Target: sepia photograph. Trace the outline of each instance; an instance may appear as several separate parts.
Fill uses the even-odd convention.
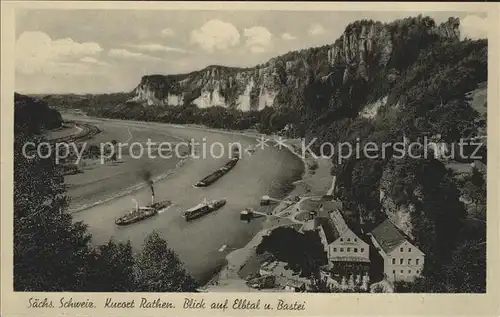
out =
[[[268,308],[258,294],[288,294],[273,301],[274,309],[294,313],[307,310],[298,293],[396,294],[400,293],[487,294],[487,224],[492,214],[487,199],[487,174],[488,62],[491,29],[487,10],[457,10],[451,3],[446,10],[334,10],[265,9],[195,8],[156,9],[145,6],[140,9],[19,7],[13,10],[12,87],[11,140],[2,132],[2,139],[12,150],[12,206],[1,210],[12,218],[12,291],[29,294],[25,308],[168,308],[257,311]],[[184,297],[174,303],[160,293],[236,293],[237,299],[210,305],[209,297]],[[138,297],[121,298],[113,293],[143,293]],[[93,293],[109,293],[100,301],[89,299]],[[50,292],[64,292],[64,297],[48,298]],[[2,167],[2,188],[7,181]],[[68,294],[87,293],[77,299]]]

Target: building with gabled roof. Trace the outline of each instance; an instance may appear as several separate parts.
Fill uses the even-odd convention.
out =
[[[384,274],[387,279],[391,281],[411,281],[420,276],[423,269],[425,259],[425,255],[416,245],[412,243],[410,238],[408,237],[388,219],[387,219],[370,232],[371,239],[376,249],[383,259],[384,263]]]
[[[341,266],[348,271],[358,271],[356,272],[366,271],[370,262],[369,257],[369,245],[354,232],[347,224],[338,208],[339,206],[338,202],[332,201],[323,201],[317,206],[316,217],[303,225],[302,231],[310,231],[314,230],[318,232],[328,258],[329,265],[333,270]]]

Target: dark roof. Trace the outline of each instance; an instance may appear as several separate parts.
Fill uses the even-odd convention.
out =
[[[340,235],[336,228],[329,218],[323,217],[319,217],[315,218],[316,225],[322,227],[328,244],[332,243],[340,237]]]
[[[407,239],[403,233],[401,233],[399,229],[388,219],[387,219],[379,225],[374,229],[373,229],[371,233],[372,235],[383,249],[385,253],[389,253],[403,243]]]

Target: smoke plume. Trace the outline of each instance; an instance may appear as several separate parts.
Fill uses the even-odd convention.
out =
[[[154,185],[153,187],[154,182],[153,180],[151,171],[148,169],[146,168],[141,171],[141,179],[146,182],[149,186],[151,190],[152,195],[154,200],[155,193],[154,190]]]

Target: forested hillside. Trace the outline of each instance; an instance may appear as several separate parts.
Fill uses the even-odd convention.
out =
[[[362,145],[372,142],[379,145],[418,141],[428,136],[437,142],[452,143],[484,133],[485,118],[473,108],[468,93],[487,80],[487,40],[460,41],[455,37],[441,37],[430,31],[434,28],[434,22],[427,18],[413,18],[394,22],[389,26],[393,33],[398,35],[399,44],[393,46],[390,61],[384,66],[379,63],[374,64],[375,74],[371,77],[359,59],[347,65],[341,61],[335,67],[344,68],[344,74],[359,74],[354,77],[332,78],[330,82],[316,81],[307,97],[314,106],[306,108],[307,118],[320,118],[307,121],[306,137],[319,137],[321,141],[356,143],[357,139]],[[425,158],[395,158],[390,147],[385,156],[371,157],[352,157],[340,162],[334,154],[335,173],[339,178],[337,194],[364,222],[369,230],[387,216],[415,240],[426,254],[425,278],[410,286],[404,285],[401,290],[454,292],[485,291],[485,227],[471,229],[471,222],[465,206],[460,199],[465,187],[478,186],[483,189],[475,192],[479,200],[485,201],[486,193],[485,175],[474,171],[479,179],[474,186],[470,180],[460,183],[452,171],[446,168],[447,161],[438,160],[432,154]],[[348,26],[346,32],[354,32],[373,22],[362,21]],[[370,115],[361,115],[365,106],[376,102],[378,109]],[[458,276],[468,276],[467,281],[453,278]],[[474,255],[474,259],[463,256],[468,252]],[[484,147],[482,161],[486,160]]]
[[[409,107],[413,112],[406,112],[409,121],[425,112],[429,106],[423,105],[417,108],[410,106],[419,102],[424,86],[428,84],[435,88],[433,99],[440,104],[440,90],[457,91],[449,88],[459,85],[457,94],[475,89],[477,84],[486,80],[486,40],[459,42],[459,20],[452,18],[439,26],[430,18],[420,16],[386,23],[365,20],[354,22],[347,26],[343,35],[334,44],[292,52],[273,58],[266,63],[245,69],[212,66],[188,74],[172,75],[148,75],[143,77],[139,86],[130,93],[76,96],[48,96],[44,98],[51,106],[86,109],[90,115],[178,123],[198,123],[220,128],[243,129],[257,126],[264,132],[277,132],[289,124],[292,134],[299,136],[309,133],[319,136],[341,131],[359,117],[366,118],[365,112],[374,112],[367,117],[373,118],[377,112],[386,114],[377,121],[388,120],[394,115],[394,108]],[[242,108],[234,103],[242,98],[254,105]],[[251,89],[245,88],[248,83],[238,85],[238,78],[252,79]],[[455,75],[462,76],[452,82],[442,82]],[[436,116],[447,110],[441,108],[434,110]],[[203,103],[193,102],[204,94]],[[438,130],[443,129],[434,124],[431,129]],[[474,77],[464,81],[464,75]],[[374,109],[369,106],[375,103],[379,106]],[[257,102],[264,99],[270,102]]]
[[[128,96],[121,96],[112,103],[103,96],[88,97],[79,103],[90,115],[119,118],[177,123],[196,123],[218,128],[237,129],[257,128],[263,133],[277,133],[287,126],[289,135],[311,139],[318,138],[316,152],[321,142],[375,143],[379,145],[404,141],[413,142],[428,137],[436,142],[457,143],[464,138],[484,136],[486,121],[486,103],[473,105],[471,92],[486,89],[488,40],[460,40],[459,19],[452,18],[438,26],[432,18],[417,16],[386,23],[368,20],[356,21],[347,26],[342,36],[333,44],[286,54],[251,69],[229,69],[213,66],[201,71],[185,75],[144,77],[140,85]],[[427,254],[424,278],[411,285],[401,285],[402,291],[485,292],[486,247],[484,226],[472,225],[471,205],[484,221],[486,196],[486,174],[475,169],[465,175],[457,175],[446,167],[459,159],[437,159],[433,155],[420,159],[394,157],[394,151],[390,147],[382,158],[352,157],[339,161],[338,153],[333,154],[334,173],[338,178],[336,194],[352,212],[360,218],[368,230],[388,216]],[[193,102],[205,92],[211,102],[199,103]],[[253,101],[243,108],[236,102],[244,97]],[[479,161],[486,163],[486,147],[484,143]],[[464,196],[474,203],[468,206],[463,204]],[[472,163],[477,160],[462,158],[461,163]],[[251,77],[253,83],[247,93]],[[46,99],[53,104],[54,97]]]
[[[14,97],[15,101],[14,116],[14,128],[16,132],[22,131],[32,133],[38,133],[46,129],[55,129],[61,127],[63,121],[60,113],[53,109],[49,108],[47,104],[41,101],[22,95],[16,93]]]

